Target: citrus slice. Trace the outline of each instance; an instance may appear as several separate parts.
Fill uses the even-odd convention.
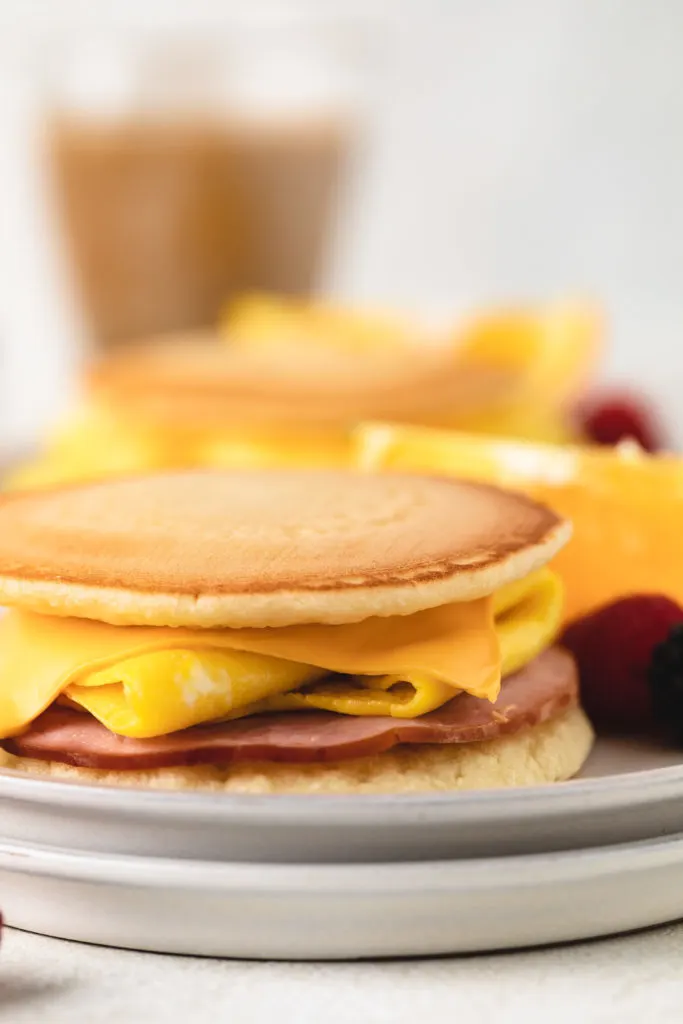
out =
[[[519,383],[504,405],[458,423],[458,429],[554,442],[564,442],[574,439],[567,420],[567,410],[584,390],[595,371],[602,347],[602,317],[590,304],[562,302],[535,309],[503,311],[485,314],[472,321],[455,342],[457,355],[465,363],[480,363],[513,370],[518,374]]]
[[[549,405],[580,394],[594,372],[602,347],[603,323],[599,311],[589,303],[557,302],[538,308],[493,312],[476,317],[461,333],[457,348],[460,358],[518,370],[525,378],[529,390],[537,394],[538,400]]]
[[[615,598],[632,593],[657,592],[683,603],[683,460],[671,455],[648,455],[631,443],[615,449],[542,445],[426,428],[362,425],[354,437],[356,464],[365,469],[407,470],[452,475],[495,483],[527,493],[573,521],[574,537],[553,563],[564,579],[566,594],[565,619],[572,620]]]

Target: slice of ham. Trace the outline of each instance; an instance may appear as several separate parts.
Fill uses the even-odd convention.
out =
[[[166,736],[149,739],[133,739],[115,735],[90,715],[57,706],[49,708],[21,735],[1,742],[5,750],[16,755],[85,767],[126,771],[194,764],[224,764],[237,761],[274,761],[296,763],[333,761],[377,754],[403,743],[463,744],[488,740],[541,723],[575,705],[578,700],[577,672],[570,654],[554,647],[503,682],[500,696],[494,704],[468,695],[460,695],[439,709],[416,719],[347,716],[325,711],[270,713],[209,726],[198,726]]]

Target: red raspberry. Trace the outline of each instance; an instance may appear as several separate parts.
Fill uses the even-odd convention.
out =
[[[635,595],[620,599],[573,623],[565,631],[560,642],[574,654],[579,670],[582,702],[589,716],[598,726],[630,728],[651,724],[653,716],[652,702],[648,679],[654,648],[667,639],[672,627],[683,622],[683,609],[664,595]]]
[[[579,412],[579,426],[590,441],[603,445],[615,445],[626,439],[632,439],[638,442],[645,451],[652,452],[661,450],[663,446],[662,431],[651,407],[647,404],[631,395],[618,393],[599,398],[583,407]]]

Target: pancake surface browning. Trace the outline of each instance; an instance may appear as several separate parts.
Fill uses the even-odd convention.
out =
[[[348,472],[248,472],[190,471],[1,496],[0,501],[0,602],[52,615],[73,615],[118,624],[218,627],[356,622],[372,616],[406,615],[451,602],[475,600],[545,564],[566,541],[571,527],[549,510],[525,497],[483,484],[399,474],[373,476]]]

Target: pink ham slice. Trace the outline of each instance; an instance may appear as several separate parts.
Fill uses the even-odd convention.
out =
[[[24,734],[1,743],[7,751],[20,756],[60,762],[83,767],[120,770],[134,770],[196,764],[223,764],[237,761],[326,762],[377,754],[401,743],[458,744],[487,740],[541,723],[578,703],[577,673],[570,654],[554,647],[505,680],[496,704],[462,694],[437,710],[416,719],[397,719],[386,717],[352,717],[324,711],[270,713],[210,726],[198,726],[166,736],[150,739],[134,739],[117,736],[89,715],[54,705],[35,721]]]

